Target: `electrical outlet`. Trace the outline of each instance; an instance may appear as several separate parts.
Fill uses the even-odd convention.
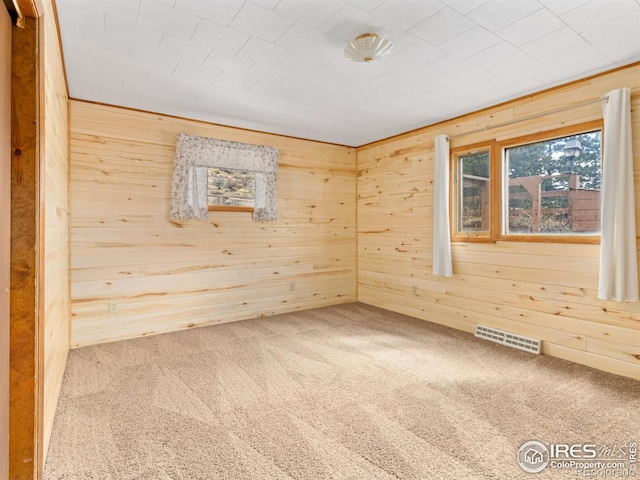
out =
[[[413,286],[413,295],[418,296],[418,288],[417,286]]]
[[[296,287],[296,285],[295,281],[293,281],[289,283],[289,291],[291,292],[295,291]]]
[[[117,313],[118,311],[118,304],[115,302],[109,302],[108,307],[109,314],[110,313]]]

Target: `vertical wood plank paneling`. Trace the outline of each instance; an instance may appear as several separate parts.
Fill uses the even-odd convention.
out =
[[[45,241],[44,245],[43,316],[44,370],[42,440],[43,455],[42,465],[45,461],[69,347],[70,315],[69,228],[69,152],[68,143],[69,133],[68,114],[69,106],[55,15],[50,1],[45,1],[41,21],[44,46],[44,150],[44,221]]]
[[[11,68],[11,23],[9,15],[5,8],[0,7],[0,478],[8,478],[9,472],[9,385],[10,311],[9,301],[10,275],[10,229],[11,207]]]
[[[454,278],[435,278],[432,273],[433,171],[434,137],[442,133],[452,135],[451,148],[497,139],[506,139],[603,118],[598,103],[558,113],[559,108],[595,99],[615,88],[627,86],[632,88],[632,119],[633,125],[636,201],[640,199],[640,64],[518,100],[358,149],[358,297],[360,301],[472,332],[478,322],[543,339],[545,353],[624,375],[640,378],[640,303],[604,302],[596,299],[599,245],[505,242],[495,244],[453,243]],[[485,127],[551,112],[555,113],[485,131]]]
[[[71,218],[72,345],[77,346],[333,304],[355,300],[356,273],[355,228],[355,149],[81,102],[71,101]],[[277,147],[280,152],[278,179],[278,221],[255,223],[248,212],[210,212],[208,221],[171,221],[168,217],[175,135],[180,132]]]

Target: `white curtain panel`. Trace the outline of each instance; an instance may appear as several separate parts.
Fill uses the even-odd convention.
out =
[[[184,134],[178,134],[176,138],[176,150],[174,158],[174,169],[172,184],[170,215],[171,219],[195,219],[206,220],[208,211],[208,197],[207,168],[212,167],[249,171],[254,172],[255,187],[253,221],[268,221],[277,220],[276,181],[279,153],[276,148]]]
[[[435,165],[434,198],[433,261],[433,274],[437,276],[451,277],[453,275],[452,266],[450,235],[449,204],[449,143],[447,135],[438,135],[435,139]]]
[[[608,101],[603,102],[604,130],[603,151],[603,167],[601,221],[601,235],[598,298],[605,300],[638,301],[638,283],[634,187],[631,116],[631,88],[620,88],[607,93]]]

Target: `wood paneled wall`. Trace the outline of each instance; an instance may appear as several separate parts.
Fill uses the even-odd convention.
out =
[[[71,105],[71,260],[72,346],[79,346],[193,327],[340,303],[356,301],[356,203],[355,192],[356,158],[355,149],[220,126],[72,100]],[[249,212],[210,212],[207,221],[171,221],[168,216],[175,137],[179,132],[277,147],[280,153],[277,187],[279,219],[274,222],[254,223]]]
[[[69,103],[55,15],[50,1],[43,1],[44,12],[40,22],[44,46],[44,108],[42,189],[41,193],[44,206],[44,227],[43,304],[43,359],[43,464],[46,455],[69,348],[70,324],[69,234],[69,149],[68,145],[69,131]]]
[[[597,289],[599,245],[507,242],[488,244],[462,242],[452,244],[454,277],[440,278],[432,276],[433,175],[434,137],[440,133],[452,136],[451,147],[455,148],[492,139],[506,139],[603,118],[599,103],[559,112],[564,107],[595,99],[615,88],[631,86],[636,196],[636,203],[640,206],[640,64],[524,98],[358,149],[358,297],[360,301],[473,333],[479,323],[543,339],[543,353],[640,379],[640,304],[598,301]],[[477,132],[485,127],[514,121],[504,127]],[[527,121],[517,120],[542,115]]]

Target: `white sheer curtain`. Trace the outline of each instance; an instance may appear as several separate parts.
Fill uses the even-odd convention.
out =
[[[453,275],[452,264],[450,238],[449,201],[449,138],[445,135],[438,135],[435,139],[435,168],[434,191],[434,220],[433,243],[433,274],[437,276],[451,277]]]
[[[603,103],[604,126],[603,153],[603,176],[602,185],[600,266],[599,277],[598,298],[605,300],[638,301],[638,283],[634,188],[634,178],[631,125],[631,88],[620,88],[607,93],[608,101]]]
[[[277,219],[276,189],[276,178],[279,154],[278,149],[270,147],[184,134],[178,134],[176,138],[176,150],[174,158],[174,170],[172,181],[170,215],[171,219],[206,219],[208,211],[207,196],[208,192],[207,171],[209,167],[241,170],[254,172],[255,187],[253,221],[271,221]]]

